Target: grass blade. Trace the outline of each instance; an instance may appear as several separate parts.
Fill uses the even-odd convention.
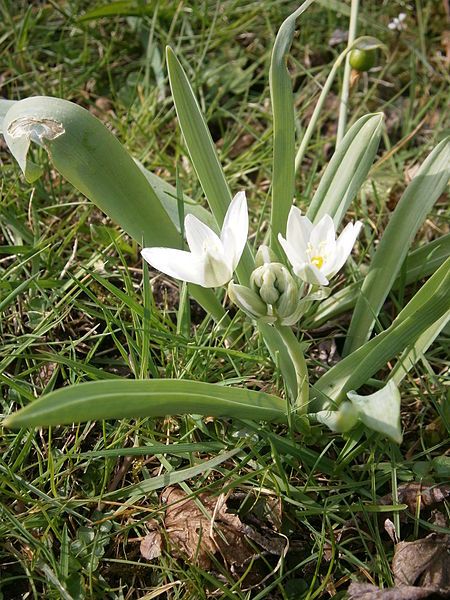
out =
[[[120,489],[106,494],[102,497],[109,500],[117,500],[123,498],[132,498],[134,502],[153,491],[159,489],[178,484],[191,479],[208,471],[227,461],[241,451],[239,447],[226,452],[223,452],[208,460],[202,460],[199,464],[183,469],[171,471],[158,476],[150,478],[138,483],[123,487]]]
[[[435,322],[420,336],[412,347],[406,349],[399,358],[397,363],[392,371],[389,379],[393,381],[398,386],[407,374],[421,358],[437,337],[450,321],[450,311],[447,311],[442,317]]]
[[[380,310],[400,270],[415,235],[435,202],[445,189],[450,173],[450,137],[440,143],[427,158],[401,198],[390,220],[370,265],[370,269],[365,278],[355,308],[344,348],[344,354],[349,354],[361,346],[370,336]]]

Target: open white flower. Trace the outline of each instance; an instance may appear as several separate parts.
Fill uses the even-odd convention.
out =
[[[279,234],[279,240],[293,268],[294,273],[301,279],[309,284],[327,286],[331,278],[342,268],[351,252],[354,244],[362,226],[362,222],[349,223],[337,239],[333,219],[327,214],[315,225],[306,217],[302,216],[298,208],[292,207],[289,214],[287,225],[286,239]]]
[[[141,252],[144,259],[155,268],[172,277],[208,288],[222,286],[231,280],[233,273],[239,262],[247,240],[248,230],[248,216],[245,192],[239,192],[232,200],[226,214],[221,232],[220,237],[206,225],[190,213],[186,216],[184,224],[185,233],[190,252],[169,248],[158,247],[144,248]]]
[[[402,31],[407,29],[407,24],[403,21],[405,21],[407,17],[406,13],[400,13],[397,17],[393,18],[393,19],[388,25],[388,29],[393,30]]]

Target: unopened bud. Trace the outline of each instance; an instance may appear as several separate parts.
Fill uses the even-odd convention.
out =
[[[265,245],[261,245],[259,248],[255,257],[255,263],[256,267],[260,267],[267,263],[277,262],[276,256],[269,246]]]
[[[286,267],[280,263],[266,263],[254,270],[250,279],[250,285],[264,303],[270,307],[267,310],[268,314],[272,314],[277,317],[284,324],[290,324],[291,318],[297,314],[299,303],[299,298],[300,292],[297,284],[292,276]]]
[[[228,294],[232,302],[238,306],[246,315],[253,319],[259,319],[267,315],[267,306],[261,299],[256,292],[249,288],[235,283],[231,281],[228,286]]]

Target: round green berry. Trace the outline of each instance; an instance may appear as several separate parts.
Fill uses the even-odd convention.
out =
[[[352,68],[356,70],[361,72],[370,70],[375,64],[376,60],[376,50],[365,50],[355,49],[351,51],[349,61]]]

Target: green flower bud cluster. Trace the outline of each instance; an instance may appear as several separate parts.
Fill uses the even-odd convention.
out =
[[[255,262],[257,266],[250,278],[250,288],[230,282],[228,292],[231,300],[249,316],[254,319],[260,319],[269,323],[278,322],[283,325],[292,325],[300,318],[302,302],[300,301],[301,289],[287,268],[279,262],[274,262],[275,256],[267,246],[261,246],[257,254]]]
[[[262,301],[268,306],[268,310],[273,316],[277,318],[285,325],[284,321],[290,319],[297,311],[300,293],[299,288],[293,277],[285,266],[277,262],[266,263],[255,269],[251,275],[250,282],[251,289],[258,294]]]

